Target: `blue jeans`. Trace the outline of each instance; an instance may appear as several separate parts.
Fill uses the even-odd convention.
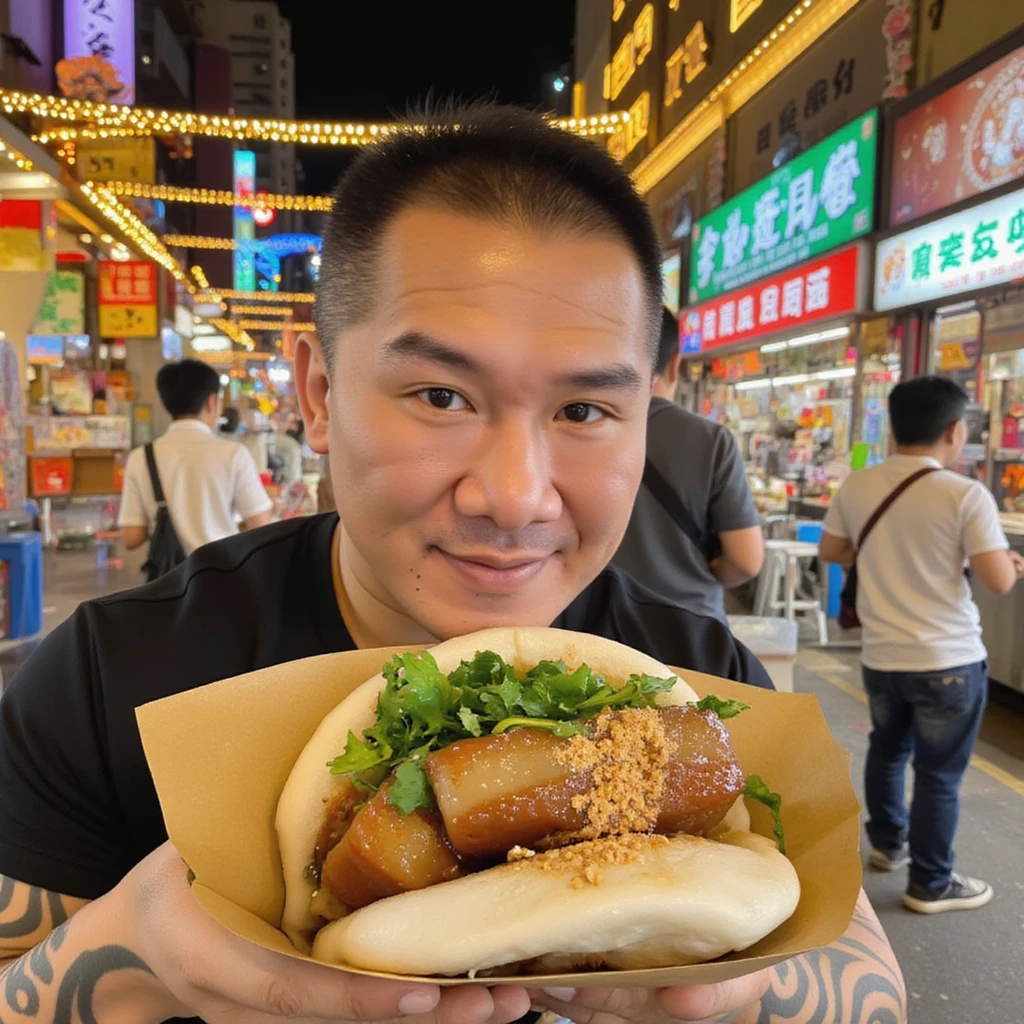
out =
[[[874,848],[889,851],[899,849],[909,836],[911,858],[910,881],[929,889],[942,890],[948,885],[954,861],[953,841],[959,817],[959,788],[979,730],[987,697],[987,662],[978,663],[932,672],[886,672],[863,667],[863,680],[868,695],[872,724],[865,774],[868,836]],[[906,764],[913,754],[914,786],[909,817],[905,804],[904,779]]]

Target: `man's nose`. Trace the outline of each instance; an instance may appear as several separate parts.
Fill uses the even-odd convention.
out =
[[[558,519],[563,511],[561,498],[552,481],[552,462],[548,441],[542,429],[524,419],[505,420],[488,428],[475,452],[473,462],[456,488],[455,503],[457,513],[469,517],[488,517],[503,532],[517,532],[536,522],[550,522]]]

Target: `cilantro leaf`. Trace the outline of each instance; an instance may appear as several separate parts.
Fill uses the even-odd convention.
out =
[[[484,733],[480,721],[479,716],[467,706],[461,706],[458,711],[458,716],[460,721],[471,737],[479,737]]]
[[[768,807],[772,815],[774,823],[773,832],[777,842],[780,853],[785,854],[786,850],[781,815],[782,798],[780,794],[771,791],[761,777],[757,775],[752,775],[747,778],[745,787],[742,792],[744,796],[758,801]]]
[[[387,791],[387,800],[404,815],[412,814],[416,809],[433,810],[434,804],[431,789],[421,760],[409,760],[403,762],[396,770],[393,783]]]
[[[689,702],[689,706],[695,707],[698,711],[710,711],[714,713],[721,719],[728,719],[736,716],[743,711],[750,709],[750,705],[734,699],[723,700],[714,695],[710,694],[696,702]]]
[[[373,744],[365,740],[359,739],[350,729],[348,736],[344,753],[328,764],[332,774],[341,774],[360,773],[387,762],[391,755],[391,747]]]

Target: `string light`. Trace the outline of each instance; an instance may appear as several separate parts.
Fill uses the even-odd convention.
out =
[[[274,316],[289,317],[293,315],[293,308],[290,306],[284,306],[280,307],[271,305],[249,305],[247,304],[237,305],[233,303],[231,307],[231,315],[236,316],[242,314],[253,316]]]
[[[34,163],[15,148],[10,146],[2,141],[0,141],[0,154],[6,156],[8,160],[16,165],[20,170],[29,171],[34,167]]]
[[[192,275],[198,285],[201,289],[206,290],[210,287],[208,280],[201,266],[197,265],[191,267]]]
[[[103,182],[103,187],[114,195],[160,201],[247,207],[259,207],[282,210],[327,211],[331,209],[332,199],[328,196],[310,196],[261,193],[258,197],[252,194],[242,194],[224,190],[182,187],[169,185],[153,185],[124,181]]]
[[[0,89],[0,104],[6,113],[25,113],[71,125],[90,122],[89,128],[49,127],[38,136],[40,142],[160,135],[185,135],[317,145],[363,145],[394,132],[418,127],[389,123],[331,123],[200,114],[187,111],[169,111]],[[629,115],[619,112],[585,118],[561,118],[550,121],[557,127],[579,134],[610,134],[626,123]]]
[[[193,294],[197,290],[179,265],[152,231],[131,211],[121,204],[115,196],[102,186],[81,185],[81,193],[103,218],[115,225],[132,244],[136,250],[162,266]]]
[[[184,235],[172,235],[164,235],[162,241],[166,246],[196,249],[221,250],[233,250],[237,247],[234,239],[206,236]]]
[[[289,329],[300,332],[305,331],[315,331],[315,325],[311,322],[292,322],[273,320],[251,319],[236,321],[238,327],[244,330],[267,331]]]
[[[803,0],[794,10],[777,24],[682,120],[632,172],[637,189],[643,194],[648,192],[724,123],[727,109],[731,115],[761,90],[857,4],[860,0]]]
[[[223,289],[211,289],[211,294],[202,296],[200,300],[217,301],[222,299],[235,300],[250,300],[267,302],[308,303],[314,303],[316,298],[315,293],[310,292],[306,293],[236,290]]]

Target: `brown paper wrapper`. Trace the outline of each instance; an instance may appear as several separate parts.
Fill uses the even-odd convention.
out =
[[[156,786],[169,837],[195,875],[194,894],[208,912],[232,932],[269,949],[304,959],[279,928],[284,902],[284,887],[274,822],[278,798],[297,757],[325,715],[356,687],[378,673],[397,648],[339,653],[286,664],[196,689],[139,707],[137,715],[145,752]],[[706,964],[649,970],[607,971],[542,976],[544,986],[644,987],[717,982],[744,975],[836,940],[847,929],[860,888],[859,807],[849,779],[849,754],[833,740],[814,696],[770,691],[688,671],[678,671],[700,696],[710,693],[747,702],[752,709],[727,722],[735,748],[747,774],[760,774],[772,789],[782,793],[787,852],[799,876],[802,897],[792,918],[748,950]],[[749,801],[753,830],[771,837],[771,818],[762,805]],[[429,978],[443,985],[468,984],[469,978]],[[338,969],[385,978],[394,975],[324,965],[324,969]]]

